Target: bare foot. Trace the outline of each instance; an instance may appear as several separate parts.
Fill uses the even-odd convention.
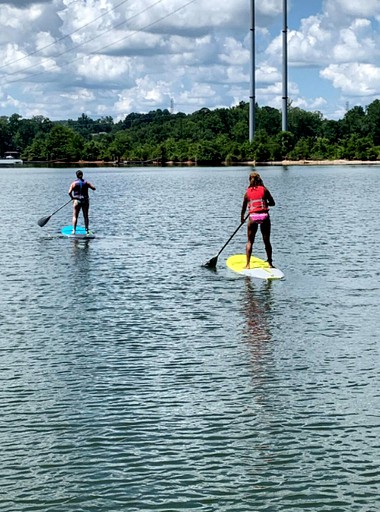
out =
[[[267,261],[268,264],[270,268],[275,268],[275,267],[272,262]]]
[[[246,269],[250,269],[250,265],[248,264],[243,268]]]

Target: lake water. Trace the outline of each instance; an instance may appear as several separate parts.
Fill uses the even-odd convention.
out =
[[[245,249],[245,227],[240,230],[219,257],[216,273],[201,266],[216,254],[240,223],[240,208],[251,168],[85,168],[85,177],[97,187],[91,201],[91,227],[98,237],[85,243],[59,237],[60,227],[71,222],[71,205],[54,215],[43,229],[36,224],[39,218],[50,214],[68,200],[67,190],[75,175],[74,169],[1,169],[0,282],[0,406],[0,510],[6,512],[107,512],[126,511],[281,512],[285,511],[374,512],[380,511],[380,401],[379,378],[380,259],[380,166],[257,168],[278,204],[271,210],[274,263],[285,272],[286,280],[272,282],[258,281],[231,274],[225,267],[225,257]],[[258,236],[254,253],[265,258],[262,241]]]

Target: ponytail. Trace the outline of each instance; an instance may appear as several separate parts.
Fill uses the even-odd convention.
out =
[[[252,187],[256,187],[260,185],[263,186],[263,182],[260,175],[256,172],[254,172],[249,175],[249,186]]]

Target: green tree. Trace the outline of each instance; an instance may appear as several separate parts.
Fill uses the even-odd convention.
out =
[[[298,140],[303,137],[312,137],[316,136],[319,132],[321,128],[322,124],[322,116],[320,112],[309,112],[301,109],[297,107],[290,107],[288,113],[288,131],[292,133],[295,139]]]
[[[48,160],[48,152],[46,146],[46,136],[41,136],[35,138],[31,144],[23,151],[22,156],[25,159],[31,161],[44,161]]]
[[[355,134],[360,136],[364,136],[368,134],[368,127],[366,119],[366,115],[362,106],[356,106],[348,111],[346,113],[341,123],[342,134],[344,138],[349,139],[351,135]]]
[[[289,155],[294,147],[294,142],[296,138],[291,132],[287,131],[281,131],[275,138],[275,139],[278,144],[280,148],[281,154],[281,160],[286,159],[290,156]]]
[[[208,141],[203,141],[195,144],[191,149],[190,160],[199,163],[208,163],[221,162],[223,159],[219,151],[213,144]]]
[[[115,134],[112,140],[111,139],[108,143],[107,159],[114,161],[118,161],[119,162],[126,153],[131,146],[131,142],[129,134],[125,131],[120,131]]]
[[[337,143],[341,140],[342,136],[342,126],[340,121],[323,119],[320,128],[317,135],[328,139],[330,143]]]
[[[89,140],[95,131],[95,122],[86,114],[82,113],[82,114],[76,121],[70,120],[68,121],[68,125],[72,130],[81,135],[84,139]]]
[[[377,151],[374,145],[370,136],[365,137],[361,137],[356,134],[352,134],[348,140],[344,141],[344,144],[341,145],[339,149],[339,154],[340,158],[351,160],[375,160],[377,157]]]
[[[231,135],[234,141],[241,143],[242,143],[247,140],[248,135],[249,131],[249,127],[247,121],[243,120],[238,120],[234,125],[231,130]]]
[[[256,131],[265,131],[269,135],[276,135],[281,129],[281,114],[279,110],[271,107],[265,107],[259,108],[257,105],[255,111],[256,127]]]
[[[54,125],[46,140],[46,159],[51,160],[78,161],[81,157],[81,151],[84,147],[84,139],[80,135],[69,128],[61,125]]]
[[[319,137],[314,141],[309,153],[312,160],[318,160],[329,159],[333,157],[334,148],[329,142],[327,138]]]
[[[292,160],[305,160],[310,158],[311,150],[313,139],[310,137],[307,138],[305,137],[300,138],[295,144],[293,149],[289,153],[289,158]]]
[[[366,110],[367,126],[367,133],[372,135],[373,141],[375,145],[380,145],[380,100],[375,100],[368,106]]]
[[[9,128],[8,121],[7,117],[1,117],[0,120],[0,157],[4,156],[4,155],[6,151],[11,149],[12,147],[12,136]]]

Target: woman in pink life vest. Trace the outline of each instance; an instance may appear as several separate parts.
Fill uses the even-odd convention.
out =
[[[269,206],[275,206],[275,202],[272,196],[268,190],[263,184],[261,177],[258,173],[254,172],[249,175],[249,186],[246,191],[244,197],[241,212],[241,222],[244,223],[247,208],[248,206],[249,216],[247,231],[248,241],[246,245],[246,255],[247,259],[246,268],[250,269],[250,261],[253,245],[259,224],[267,256],[267,261],[271,267],[273,267],[272,258],[272,247],[270,241],[270,237],[271,225],[269,213]]]

